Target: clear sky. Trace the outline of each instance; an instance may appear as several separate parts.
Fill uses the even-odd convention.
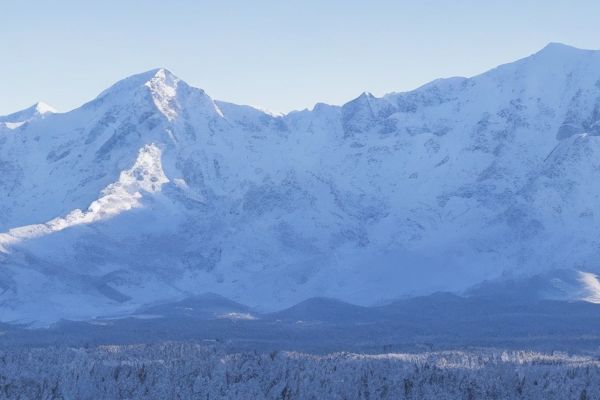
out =
[[[561,42],[582,48],[600,49],[600,1],[592,0],[417,1],[387,0],[238,0],[171,0],[167,1],[141,0],[0,0],[0,115],[24,108],[40,99],[65,112],[91,99],[114,82],[129,75],[162,66],[194,86],[204,88],[213,98],[263,107],[275,111],[310,108],[318,101],[341,105],[367,90],[379,96],[392,91],[410,90],[438,77],[474,75],[493,67],[531,54],[550,42]]]

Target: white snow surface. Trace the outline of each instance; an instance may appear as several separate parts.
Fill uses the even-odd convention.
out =
[[[332,297],[358,304],[377,304],[401,297],[443,290],[461,291],[485,281],[524,278],[560,269],[582,274],[571,297],[598,302],[598,259],[600,244],[600,185],[595,183],[600,169],[600,52],[551,43],[538,53],[471,78],[439,79],[410,92],[390,94],[378,99],[367,92],[340,107],[318,103],[313,109],[282,115],[211,99],[203,90],[191,87],[162,67],[122,80],[79,109],[57,114],[41,104],[0,119],[0,233],[0,321],[49,322],[62,318],[80,319],[128,313],[142,306],[211,291],[264,311],[282,308],[314,296]]]

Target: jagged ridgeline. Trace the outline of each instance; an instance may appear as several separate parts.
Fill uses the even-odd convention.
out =
[[[501,293],[506,289],[530,298],[600,299],[596,273],[600,238],[600,185],[595,184],[600,162],[600,53],[552,44],[534,55],[474,77],[436,80],[413,91],[377,97],[366,93],[342,106],[318,104],[312,109],[277,115],[254,108],[217,101],[162,68],[126,78],[78,109],[59,114],[43,103],[0,119],[0,316],[0,320],[47,323],[62,318],[81,319],[132,312],[142,306],[212,292],[269,312],[318,295],[365,305],[442,290]],[[519,283],[504,285],[507,276]]]

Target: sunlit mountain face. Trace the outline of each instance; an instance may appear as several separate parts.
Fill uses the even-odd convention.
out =
[[[210,291],[262,311],[275,311],[313,297],[328,297],[362,305],[384,304],[400,298],[446,291],[461,293],[501,293],[506,289],[525,298],[580,299],[595,302],[600,300],[600,284],[596,277],[600,244],[600,185],[596,184],[600,165],[600,53],[553,43],[533,55],[474,77],[436,80],[413,91],[378,97],[365,93],[340,107],[318,103],[314,108],[282,115],[216,100],[162,68],[120,80],[90,102],[70,112],[61,114],[42,103],[0,119],[0,321],[49,323],[62,318],[85,319],[108,315],[125,315],[147,305],[175,301]]]

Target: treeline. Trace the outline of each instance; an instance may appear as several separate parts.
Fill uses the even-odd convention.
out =
[[[544,354],[532,352],[470,351],[437,352],[413,354],[364,355],[345,353],[318,355],[284,352],[226,354],[220,347],[185,343],[167,343],[159,345],[105,346],[89,348],[48,348],[0,350],[0,398],[5,399],[292,399],[541,399],[600,399],[600,362],[589,356],[571,356],[564,354]]]

